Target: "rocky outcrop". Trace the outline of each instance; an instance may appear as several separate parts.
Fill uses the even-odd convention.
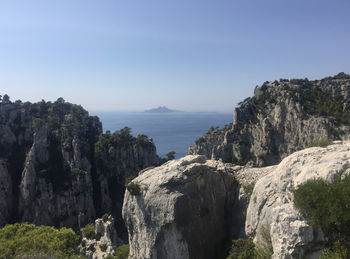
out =
[[[350,172],[350,142],[343,143],[339,141],[327,147],[314,147],[296,152],[284,159],[279,165],[259,168],[236,166],[213,160],[208,160],[203,156],[188,156],[177,161],[171,161],[157,168],[141,171],[139,176],[133,180],[126,193],[123,208],[123,215],[129,232],[130,258],[221,258],[213,251],[226,251],[221,246],[223,241],[241,237],[252,238],[258,246],[272,246],[274,258],[318,258],[327,242],[322,230],[318,227],[310,225],[308,219],[304,218],[293,206],[293,189],[310,179],[322,178],[331,182]]]
[[[120,244],[122,242],[118,238],[117,232],[115,228],[114,219],[110,214],[108,217],[96,219],[94,225],[96,237],[97,238],[91,239],[83,236],[81,243],[79,247],[80,253],[85,255],[88,259],[100,259],[104,258],[108,255],[114,254],[116,245]]]
[[[139,171],[148,167],[158,165],[161,161],[157,155],[155,146],[152,140],[144,135],[140,135],[136,138],[131,136],[129,128],[124,128],[112,134],[107,133],[100,136],[96,144],[95,154],[96,158],[97,180],[98,186],[96,195],[101,198],[98,204],[98,210],[102,212],[114,215],[119,236],[127,241],[127,232],[121,215],[125,189],[125,179],[129,177],[135,177]]]
[[[191,154],[199,154],[204,155],[209,159],[215,159],[217,154],[220,152],[220,145],[224,142],[225,132],[231,128],[233,124],[229,124],[222,129],[216,128],[211,128],[201,137],[196,140],[194,145],[190,147],[188,153]]]
[[[132,175],[136,175],[143,168],[156,165],[160,162],[153,141],[143,135],[136,137],[130,136],[130,130],[123,129],[114,133],[102,134],[102,125],[98,118],[90,116],[81,106],[70,104],[60,98],[55,102],[23,103],[19,101],[12,103],[7,97],[0,104],[0,226],[9,223],[25,221],[42,225],[48,225],[72,227],[81,227],[106,213],[112,214],[116,219],[116,226],[121,228],[123,233],[123,223],[121,217],[122,198],[125,190],[125,178]]]
[[[340,72],[337,76],[314,81],[293,79],[289,80],[282,79],[273,83],[267,82],[255,89],[254,96],[241,102],[234,112],[234,121],[231,128],[226,128],[218,132],[209,132],[197,141],[189,150],[189,154],[202,154],[208,157],[238,164],[244,164],[249,163],[253,165],[263,166],[277,164],[285,157],[294,152],[310,146],[313,142],[322,138],[347,140],[350,135],[350,87],[350,76]]]
[[[321,178],[331,182],[336,179],[340,179],[343,174],[350,172],[350,143],[338,144],[331,145],[325,148],[316,147],[303,150],[295,153],[287,157],[277,166],[268,167],[268,173],[257,181],[250,199],[247,213],[245,229],[248,236],[255,237],[255,242],[262,242],[262,232],[268,230],[273,248],[273,258],[318,258],[321,252],[325,240],[321,229],[311,227],[306,219],[300,215],[293,205],[293,189],[310,179]]]
[[[19,189],[20,192],[18,213],[20,221],[27,222],[31,222],[40,225],[68,226],[73,227],[79,224],[86,224],[95,219],[96,215],[94,207],[94,202],[92,189],[91,166],[87,158],[82,160],[76,145],[75,152],[75,158],[70,162],[75,166],[79,165],[79,172],[75,173],[76,168],[72,168],[70,172],[65,172],[64,167],[60,164],[53,165],[60,167],[62,171],[50,171],[57,169],[49,166],[50,160],[57,159],[50,156],[60,156],[59,150],[56,154],[50,154],[49,149],[53,145],[49,139],[48,127],[44,126],[34,133],[34,142],[27,156]],[[53,176],[52,173],[59,174],[69,173],[69,175]],[[63,166],[67,161],[63,161]],[[68,160],[72,157],[67,156]]]
[[[169,258],[202,258],[217,258],[218,254],[224,250],[223,246],[230,237],[230,222],[235,194],[235,183],[233,175],[235,168],[217,161],[206,161],[205,156],[187,156],[177,161],[171,161],[159,167],[144,171],[128,186],[129,191],[125,193],[123,209],[123,215],[129,234],[130,253],[129,258]]]

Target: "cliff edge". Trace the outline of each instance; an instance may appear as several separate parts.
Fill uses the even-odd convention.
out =
[[[240,164],[249,163],[253,165],[262,166],[277,164],[285,157],[294,152],[310,146],[314,142],[324,138],[331,140],[345,140],[349,138],[350,132],[350,76],[341,72],[337,75],[320,80],[294,79],[290,80],[284,79],[272,82],[266,82],[262,85],[255,88],[254,96],[246,99],[234,110],[234,121],[231,127],[220,130],[210,131],[202,137],[197,140],[189,150],[188,154],[199,154],[204,155],[208,158],[221,159],[225,162]]]

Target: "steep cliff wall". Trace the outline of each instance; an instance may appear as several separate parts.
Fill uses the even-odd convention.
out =
[[[117,220],[117,226],[123,227],[121,215],[122,198],[125,190],[124,184],[126,176],[137,175],[138,171],[149,166],[157,165],[159,162],[154,143],[145,136],[133,137],[128,130],[124,129],[113,134],[102,134],[102,125],[97,117],[91,117],[81,106],[70,104],[60,98],[55,102],[23,103],[19,101],[12,103],[8,99],[0,104],[0,226],[9,223],[21,221],[33,222],[37,224],[75,227],[82,226],[105,213],[112,213]]]
[[[129,232],[130,258],[225,258],[225,241],[237,238],[252,238],[257,246],[271,246],[271,258],[318,258],[327,243],[327,237],[318,225],[312,225],[309,218],[304,218],[295,207],[293,191],[301,184],[311,179],[322,178],[329,182],[335,181],[350,173],[350,142],[329,145],[328,147],[314,147],[296,152],[285,158],[277,165],[257,168],[236,166],[213,160],[206,160],[204,156],[187,156],[177,161],[169,162],[159,167],[145,171],[133,180],[133,188],[126,192],[123,208],[123,215]]]
[[[261,86],[255,89],[254,96],[243,101],[235,110],[232,128],[227,128],[217,132],[209,132],[199,140],[189,150],[189,154],[203,154],[209,158],[222,159],[226,162],[241,164],[249,163],[261,166],[276,164],[289,154],[309,146],[315,141],[325,137],[332,140],[343,139],[348,139],[350,134],[350,76],[340,72],[337,76],[314,81],[304,80],[283,80],[272,82],[266,82]]]
[[[224,252],[225,241],[230,240],[230,221],[232,213],[235,185],[233,173],[235,169],[230,165],[226,166],[222,163],[217,161],[206,161],[205,156],[187,156],[179,160],[169,162],[159,167],[142,172],[132,183],[133,189],[129,188],[125,195],[123,210],[123,215],[129,232],[130,254],[129,259],[143,258],[147,259],[172,258],[198,258],[202,259],[209,258],[220,258],[220,253]]]
[[[160,164],[161,160],[157,155],[155,146],[152,140],[143,134],[136,137],[130,136],[130,128],[124,128],[112,134],[101,134],[95,146],[96,174],[95,196],[98,201],[96,205],[97,210],[104,213],[110,213],[114,215],[119,236],[127,241],[127,234],[121,214],[125,189],[125,179],[129,177],[135,177],[142,169]]]

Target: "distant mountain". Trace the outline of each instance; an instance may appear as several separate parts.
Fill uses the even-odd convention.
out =
[[[159,106],[158,108],[148,109],[150,110],[145,110],[145,113],[167,113],[182,112],[178,110],[173,110],[168,108],[164,106]]]

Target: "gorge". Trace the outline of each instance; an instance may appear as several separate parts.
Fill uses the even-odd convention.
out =
[[[129,242],[130,249],[129,259],[148,258],[236,258],[230,241],[239,239],[252,240],[256,246],[271,246],[270,258],[319,258],[324,248],[333,249],[323,228],[310,223],[309,219],[300,213],[293,204],[295,189],[309,180],[321,178],[330,183],[345,178],[349,172],[350,162],[350,145],[348,141],[350,132],[350,76],[342,72],[335,76],[313,81],[297,79],[267,82],[255,88],[254,96],[246,99],[236,108],[233,123],[223,129],[211,129],[190,148],[187,156],[175,161],[166,161],[158,156],[153,141],[144,135],[132,136],[128,127],[112,133],[102,131],[102,125],[97,117],[90,116],[81,106],[68,103],[61,98],[54,102],[24,103],[20,101],[12,102],[4,96],[0,105],[0,227],[17,222],[26,222],[42,225],[72,228],[77,231],[105,214],[113,216],[104,223],[100,220],[95,223],[95,228],[103,229],[114,225],[119,244]],[[89,252],[89,258],[96,256]]]

